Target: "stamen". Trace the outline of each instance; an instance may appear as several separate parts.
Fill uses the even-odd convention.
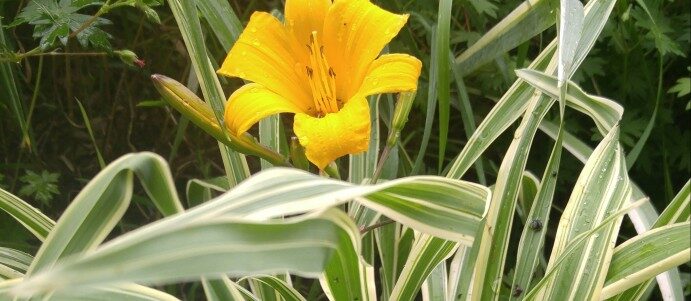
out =
[[[315,105],[317,107],[318,115],[324,115],[328,113],[333,113],[338,111],[341,105],[336,98],[336,84],[335,80],[336,74],[334,70],[329,66],[324,54],[324,46],[320,45],[317,36],[317,32],[313,31],[309,37],[310,44],[307,45],[310,52],[310,66],[306,66],[307,74]],[[318,48],[320,52],[313,51]]]

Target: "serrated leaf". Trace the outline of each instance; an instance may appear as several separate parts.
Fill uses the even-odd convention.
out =
[[[39,47],[44,50],[55,46],[58,41],[63,45],[66,45],[70,35],[75,32],[79,31],[76,35],[78,42],[84,47],[90,47],[109,50],[111,45],[108,40],[111,36],[97,27],[111,23],[106,19],[78,13],[79,10],[85,7],[98,4],[98,2],[88,1],[62,1],[58,2],[55,0],[32,0],[17,16],[14,22],[9,26],[16,26],[22,24],[29,24],[34,26],[33,37],[40,39]],[[87,24],[85,28],[81,28]]]

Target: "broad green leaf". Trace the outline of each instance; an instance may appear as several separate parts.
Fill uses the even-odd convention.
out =
[[[637,284],[644,282],[669,269],[689,261],[691,254],[691,227],[688,221],[681,223],[671,224],[657,228],[628,240],[615,248],[609,268],[606,281],[602,290],[602,299],[606,299],[616,295]]]
[[[84,47],[90,46],[110,50],[110,45],[108,40],[111,36],[97,26],[106,25],[112,23],[106,19],[102,18],[97,15],[94,16],[77,13],[84,7],[92,5],[91,3],[80,3],[76,1],[36,0],[31,0],[22,10],[17,16],[11,26],[27,23],[34,26],[33,37],[40,39],[40,48],[46,50],[56,45],[58,41],[63,45],[67,45],[68,40],[73,34],[77,32],[76,37],[79,43]]]
[[[103,241],[118,222],[129,205],[132,193],[133,183],[133,174],[137,175],[144,189],[154,204],[162,214],[169,215],[184,211],[175,190],[175,186],[167,164],[163,158],[152,153],[143,152],[123,156],[106,167],[90,181],[74,199],[65,211],[38,251],[27,274],[28,276],[51,266],[59,259],[74,254],[82,254],[93,249]]]
[[[555,23],[556,10],[557,6],[556,0],[531,0],[523,2],[484,35],[481,39],[476,42],[456,58],[456,64],[464,75],[472,72],[485,63],[489,62],[500,55],[514,48],[547,29]]]
[[[618,142],[618,126],[615,126],[594,151],[580,175],[567,205],[562,215],[547,269],[551,268],[577,236],[594,228],[623,207],[631,194],[631,190],[621,147]],[[599,299],[607,271],[606,263],[610,261],[621,219],[617,217],[614,222],[600,229],[587,239],[587,243],[581,245],[562,262],[544,287],[537,291],[536,298],[541,299],[571,300],[575,296],[588,299]],[[575,280],[573,275],[579,275]]]
[[[44,241],[46,237],[55,224],[55,222],[46,216],[36,208],[27,203],[18,197],[0,188],[0,209],[8,213],[12,217],[20,223],[28,230],[36,236],[39,240]]]

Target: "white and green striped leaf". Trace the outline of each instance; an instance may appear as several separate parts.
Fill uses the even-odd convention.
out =
[[[464,74],[468,74],[484,64],[514,48],[552,26],[555,22],[555,14],[557,6],[556,0],[532,0],[523,2],[519,5],[496,25],[486,33],[476,42],[456,58],[456,63]]]
[[[26,275],[40,271],[53,265],[57,260],[73,254],[81,254],[92,250],[104,240],[123,215],[130,203],[134,181],[132,176],[137,175],[144,189],[158,210],[165,216],[184,211],[174,187],[175,186],[167,164],[164,159],[157,155],[147,152],[126,155],[115,161],[105,168],[90,181],[74,199],[50,233],[37,253]]]
[[[0,188],[0,210],[4,211],[20,223],[36,237],[43,242],[46,237],[55,224],[55,222],[46,216],[36,208],[32,206],[18,197]]]
[[[457,248],[457,244],[442,239],[438,239],[427,235],[418,235],[411,250],[406,263],[397,281],[389,298],[390,301],[401,301],[414,300],[420,288],[429,275],[437,266],[441,262],[450,257]]]
[[[283,300],[290,301],[305,301],[306,299],[288,283],[277,277],[273,276],[265,275],[267,276],[256,276],[245,278],[248,280],[253,280],[262,285],[275,291]]]
[[[356,227],[351,223],[348,228],[343,228],[342,221],[348,219],[341,211],[334,209],[328,211],[280,221],[257,222],[224,216],[219,216],[202,220],[184,219],[185,213],[166,219],[175,221],[174,225],[159,226],[167,220],[153,223],[115,239],[87,254],[66,259],[49,269],[26,279],[13,288],[13,293],[24,295],[41,294],[49,291],[132,281],[143,283],[163,283],[226,273],[237,276],[260,273],[275,273],[286,270],[301,275],[314,277],[322,271],[332,258],[333,251],[341,247],[341,237]]]
[[[606,281],[602,290],[602,299],[606,299],[616,295],[640,283],[644,282],[665,271],[689,261],[691,254],[691,226],[687,220],[686,222],[671,224],[657,228],[628,240],[615,248],[609,268]]]
[[[631,195],[630,187],[622,150],[618,142],[618,127],[615,126],[594,151],[580,175],[567,205],[561,218],[547,269],[554,268],[555,262],[563,260],[545,286],[541,287],[534,295],[538,300],[547,299],[563,300],[586,299],[599,299],[608,267],[606,263],[610,261],[621,220],[619,217],[589,237],[586,243],[580,245],[576,251],[570,252],[566,260],[559,258],[577,236],[594,228],[622,208]]]
[[[374,268],[366,262],[364,258],[360,255],[362,250],[362,240],[359,229],[347,215],[343,214],[333,221],[344,229],[349,230],[339,233],[338,241],[339,247],[336,249],[334,255],[319,278],[322,289],[330,300],[376,300],[376,294],[374,272]]]

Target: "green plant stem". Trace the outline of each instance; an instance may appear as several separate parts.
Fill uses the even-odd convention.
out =
[[[103,4],[97,12],[83,23],[82,24],[79,28],[68,35],[68,39],[74,38],[75,37],[80,33],[86,29],[92,24],[102,15],[106,13],[113,8],[120,6],[121,2],[111,6],[110,4],[111,0],[108,0]]]
[[[30,126],[33,114],[33,113],[38,95],[40,85],[42,77],[43,65],[43,57],[40,57],[39,60],[37,70],[36,79],[28,113],[26,121],[26,124]],[[29,130],[29,126],[27,126],[23,135],[23,140],[28,141]],[[33,146],[30,147],[33,148]]]
[[[360,233],[363,235],[368,232],[373,230],[390,224],[395,223],[395,221],[390,219],[388,219],[375,224],[365,227],[360,230]]]
[[[389,156],[392,146],[391,146],[387,143],[383,150],[375,170],[372,177],[369,182],[372,183],[376,183],[376,182],[381,174],[382,171],[385,163]]]

